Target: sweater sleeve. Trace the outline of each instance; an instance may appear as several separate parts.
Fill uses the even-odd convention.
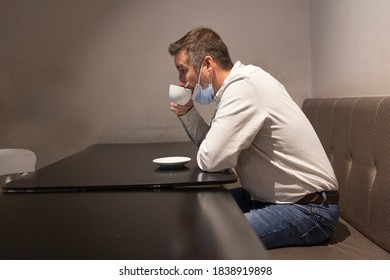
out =
[[[209,131],[210,127],[204,120],[196,109],[194,105],[185,115],[179,117],[180,120],[192,142],[199,147],[202,142],[205,138],[208,131]]]
[[[197,157],[199,167],[204,171],[215,172],[230,168],[234,168],[237,163],[238,157],[241,151],[249,147],[255,137],[261,128],[267,115],[263,105],[259,94],[249,80],[245,79],[241,79],[230,84],[224,90],[223,96],[218,106],[215,117],[212,121],[210,129],[205,137],[204,141],[200,145]]]

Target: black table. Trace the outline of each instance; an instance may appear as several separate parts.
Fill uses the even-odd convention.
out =
[[[4,188],[5,191],[61,191],[84,190],[107,190],[137,188],[152,188],[209,185],[216,185],[233,183],[237,181],[236,175],[230,170],[214,173],[204,172],[199,169],[196,161],[197,147],[189,142],[171,143],[121,144],[99,144],[93,145],[73,155],[38,170],[32,174],[7,184]],[[180,168],[163,168],[153,162],[153,159],[168,156],[188,156],[192,160]]]
[[[38,170],[31,176],[27,176],[7,184],[5,192],[0,193],[0,259],[150,259],[266,259],[266,252],[230,194],[222,185],[235,182],[237,178],[231,170],[215,173],[202,172],[197,165],[196,158],[197,148],[190,142],[174,143],[128,144],[100,144],[89,147],[71,156]],[[184,167],[171,169],[162,168],[151,161],[155,158],[167,156],[187,156],[193,158]]]
[[[16,260],[20,259],[57,260],[96,260],[101,259],[122,260],[142,259],[146,260],[159,259],[267,259],[266,251],[248,224],[228,191],[222,188],[194,188],[122,191],[18,193],[0,193],[0,259]]]

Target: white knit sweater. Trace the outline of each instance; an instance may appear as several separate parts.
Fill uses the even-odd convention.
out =
[[[332,168],[325,152],[315,132],[307,118],[295,102],[291,99],[283,85],[262,69],[251,65],[246,66],[237,61],[216,96],[217,108],[210,126],[206,123],[194,107],[180,119],[193,142],[199,146],[197,161],[200,168],[205,171],[214,172],[230,168],[234,168],[243,187],[251,193],[253,198],[264,202],[279,203],[294,203],[306,194],[326,190],[338,190],[337,182]]]

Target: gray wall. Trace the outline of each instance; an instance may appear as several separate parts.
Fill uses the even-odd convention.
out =
[[[272,74],[284,84],[295,101],[299,104],[311,94],[309,0],[246,0],[240,1],[206,0],[191,1],[175,0],[160,1],[142,0],[16,0],[10,1],[0,0],[0,147],[22,147],[36,151],[38,158],[38,168],[66,156],[91,144],[101,142],[182,141],[188,140],[177,118],[170,112],[167,92],[169,83],[177,83],[177,75],[172,59],[167,51],[169,43],[178,39],[192,28],[205,25],[214,29],[222,36],[229,47],[233,60],[259,65]],[[199,109],[207,120],[212,116],[213,106],[203,106]]]
[[[312,57],[312,89],[314,97],[349,96],[367,96],[390,95],[390,0],[311,0],[311,35]]]

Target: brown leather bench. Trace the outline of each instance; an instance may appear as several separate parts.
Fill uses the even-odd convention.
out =
[[[267,251],[272,259],[362,259],[390,259],[390,100],[390,95],[380,97],[365,97],[310,99],[305,100],[302,108],[312,124],[318,135],[332,164],[339,184],[340,198],[340,218],[336,229],[330,240],[322,245],[307,247],[292,247],[275,249]]]

